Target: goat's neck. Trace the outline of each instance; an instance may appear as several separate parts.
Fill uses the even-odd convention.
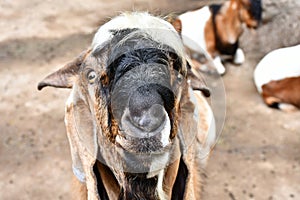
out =
[[[150,174],[146,173],[139,174],[111,171],[111,169],[101,163],[97,162],[97,168],[101,174],[96,178],[100,178],[102,180],[97,180],[99,186],[99,181],[103,183],[103,188],[98,188],[97,190],[106,191],[109,199],[117,199],[121,200],[134,199],[141,199],[160,200],[169,199],[172,195],[172,190],[174,186],[178,173],[180,158],[171,164],[165,169],[158,171],[160,172]],[[176,188],[177,191],[180,188]]]

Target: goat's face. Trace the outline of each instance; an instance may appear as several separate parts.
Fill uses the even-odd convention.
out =
[[[101,34],[94,37],[93,49],[85,52],[78,58],[59,71],[51,75],[39,84],[39,90],[45,86],[66,87],[73,87],[68,106],[76,104],[73,114],[77,128],[81,132],[90,132],[97,136],[92,137],[100,147],[100,153],[93,153],[101,157],[106,164],[115,164],[115,160],[110,162],[106,161],[115,153],[125,160],[125,166],[129,163],[135,165],[140,160],[135,156],[151,156],[156,155],[161,156],[172,151],[172,140],[175,136],[178,129],[178,110],[182,87],[186,86],[186,62],[183,57],[183,47],[179,48],[182,52],[175,49],[182,44],[176,32],[164,29],[157,30],[133,28],[125,29],[110,29],[105,32],[111,35],[104,40]],[[142,171],[148,171],[152,161],[144,161]],[[88,148],[95,152],[94,142],[85,142]],[[164,156],[164,166],[168,159]],[[162,42],[166,37],[169,42]]]
[[[152,39],[145,32],[135,29],[128,29],[124,31],[116,31],[113,37],[109,43],[99,49],[96,49],[83,65],[81,76],[82,89],[89,99],[91,105],[95,105],[94,110],[98,125],[102,125],[102,132],[105,132],[110,141],[128,151],[136,153],[150,153],[162,151],[170,143],[170,139],[176,134],[177,126],[176,113],[176,106],[180,97],[175,89],[178,77],[183,76],[183,74],[173,72],[178,70],[182,72],[181,66],[182,62],[171,47],[161,45]],[[103,114],[108,121],[103,123]]]

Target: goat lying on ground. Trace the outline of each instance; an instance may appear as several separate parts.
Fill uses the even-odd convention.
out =
[[[266,55],[258,64],[254,72],[254,79],[257,89],[262,96],[264,101],[268,106],[286,111],[290,111],[300,107],[300,60],[299,55],[300,49],[300,45],[288,47],[275,50]]]
[[[180,32],[184,43],[192,53],[192,58],[197,58],[197,54],[203,54],[203,50],[207,52],[212,58],[215,66],[220,74],[225,74],[225,68],[221,61],[221,56],[225,56],[231,58],[235,64],[243,64],[245,57],[241,48],[239,48],[239,38],[243,31],[243,25],[245,24],[250,28],[256,28],[261,20],[262,9],[261,6],[261,0],[230,0],[222,4],[206,6],[197,10],[184,13],[180,15],[175,19],[170,20],[178,32]]]
[[[181,39],[170,23],[146,13],[126,13],[117,17],[100,27],[94,38],[91,49],[83,52],[80,56],[57,71],[51,74],[38,84],[38,90],[48,86],[63,88],[73,88],[67,102],[65,122],[72,155],[73,171],[80,183],[81,199],[162,199],[200,199],[203,170],[208,155],[215,141],[215,127],[213,114],[208,103],[202,94],[209,95],[209,92],[198,78],[197,72],[188,65]]]

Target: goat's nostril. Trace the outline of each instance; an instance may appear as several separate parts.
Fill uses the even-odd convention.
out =
[[[144,115],[140,116],[142,117],[136,117],[138,116],[133,117],[133,122],[136,126],[141,127],[145,127],[149,125],[150,123],[150,119]]]
[[[144,111],[143,112],[140,116],[132,116],[132,123],[139,128],[145,131],[150,132],[155,130],[160,127],[161,124],[163,124],[165,117],[164,107],[158,104],[156,104],[152,106],[148,110]]]
[[[153,118],[162,119],[163,119],[164,115],[165,115],[164,111],[164,107],[160,105],[156,104],[152,106],[149,110],[150,114]]]

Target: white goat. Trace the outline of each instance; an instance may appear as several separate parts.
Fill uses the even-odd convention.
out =
[[[287,111],[295,110],[297,106],[299,109],[300,107],[300,45],[295,45],[297,46],[288,47],[275,50],[267,54],[258,64],[254,72],[254,80],[258,91],[262,96],[264,101],[267,105],[271,107],[276,108]]]

